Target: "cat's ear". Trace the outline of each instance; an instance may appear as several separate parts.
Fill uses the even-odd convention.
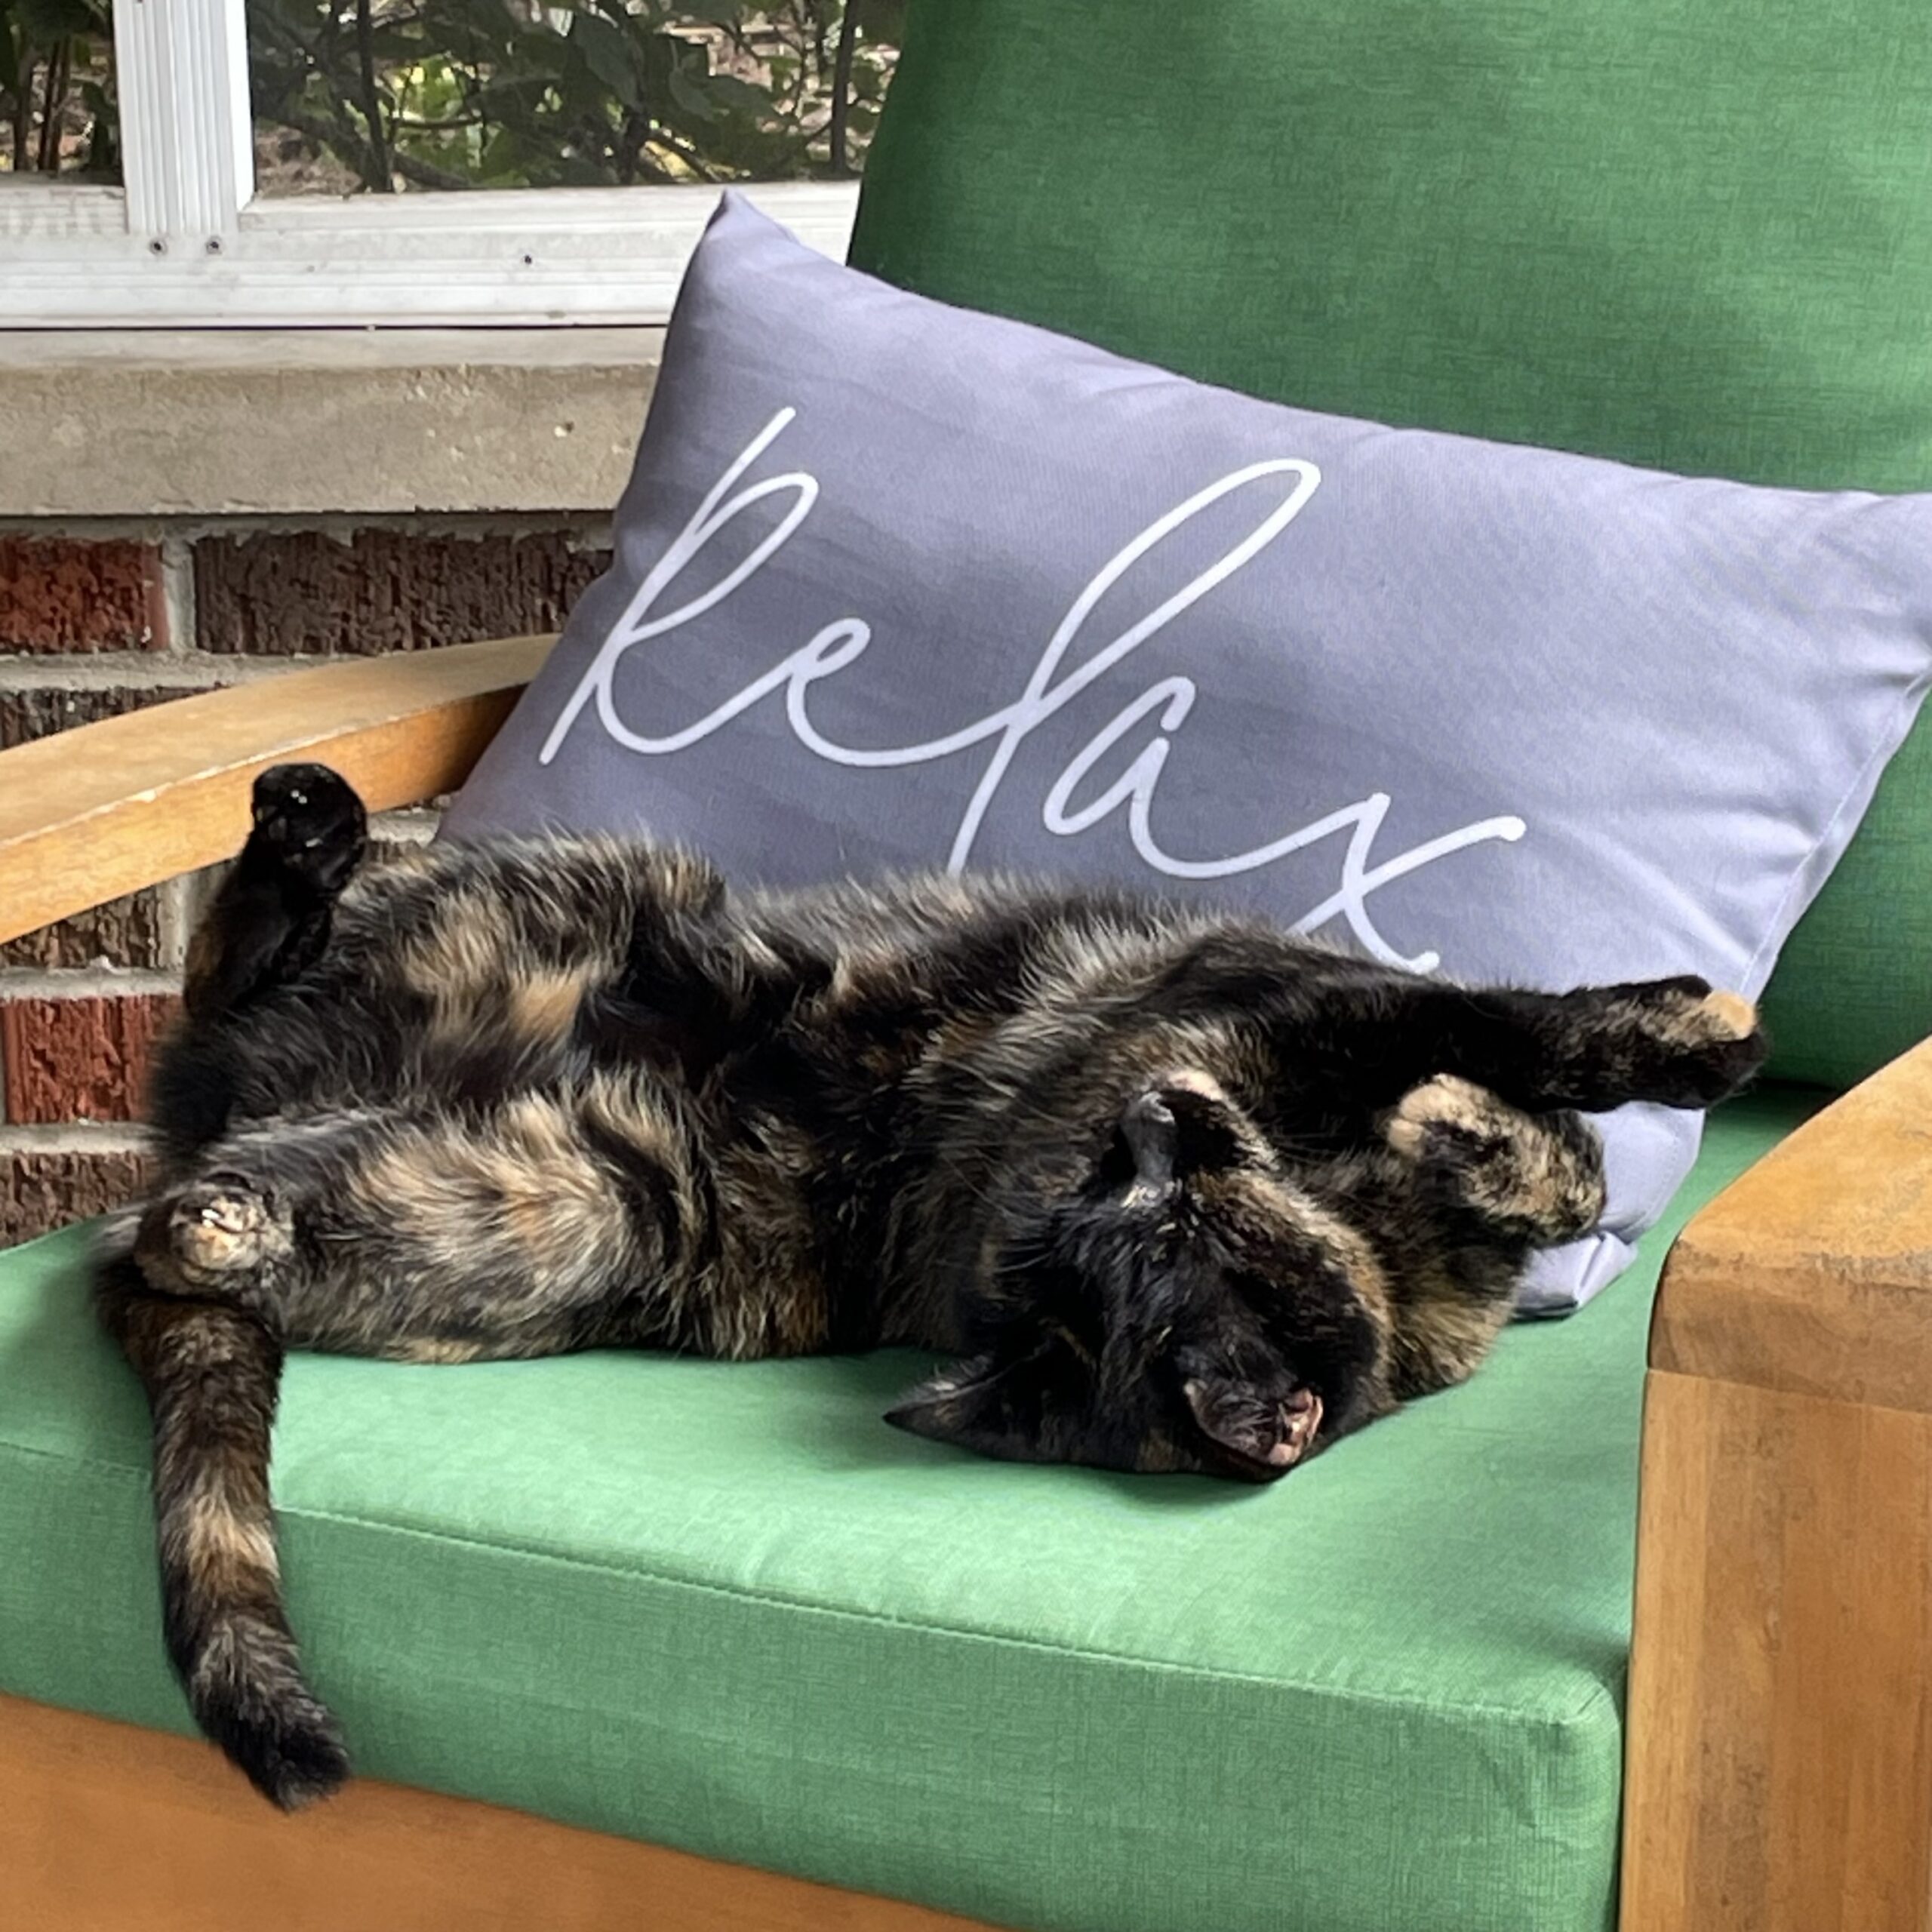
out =
[[[1211,1075],[1196,1069],[1172,1069],[1128,1103],[1118,1120],[1120,1142],[1132,1164],[1136,1185],[1158,1192],[1238,1166],[1271,1166],[1274,1161],[1266,1143],[1240,1107]]]
[[[992,1355],[982,1355],[957,1363],[915,1387],[884,1415],[888,1423],[913,1434],[1004,1460],[1042,1460],[1041,1420],[1044,1409],[1039,1364],[1034,1358],[1002,1362]]]
[[[1179,1143],[1178,1124],[1174,1111],[1161,1094],[1152,1091],[1137,1097],[1124,1109],[1120,1123],[1121,1134],[1134,1160],[1137,1185],[1161,1191],[1171,1186],[1174,1179]]]
[[[1306,1458],[1319,1429],[1324,1408],[1319,1396],[1307,1388],[1257,1383],[1223,1374],[1204,1372],[1187,1377],[1183,1389],[1196,1428],[1219,1463],[1234,1474],[1257,1481],[1272,1480]]]

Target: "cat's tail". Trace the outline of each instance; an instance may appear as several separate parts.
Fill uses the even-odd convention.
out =
[[[112,1242],[99,1258],[96,1295],[103,1318],[144,1383],[153,1420],[154,1491],[167,1648],[198,1723],[266,1797],[290,1810],[334,1791],[349,1775],[349,1760],[335,1718],[308,1688],[284,1609],[269,1487],[269,1441],[283,1361],[281,1346],[260,1323],[236,1308],[153,1294],[120,1242]]]

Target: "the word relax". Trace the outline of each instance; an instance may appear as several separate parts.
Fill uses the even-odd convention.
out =
[[[734,460],[640,585],[558,716],[540,756],[547,764],[591,702],[611,739],[641,755],[670,755],[700,742],[764,699],[781,691],[790,728],[800,744],[832,764],[860,770],[923,765],[989,744],[990,755],[961,821],[947,862],[955,873],[967,865],[982,824],[1022,745],[1041,726],[1274,542],[1306,506],[1321,483],[1315,464],[1291,457],[1256,462],[1212,482],[1149,525],[1108,561],[1081,590],[1043,650],[1017,697],[945,736],[916,744],[879,749],[838,744],[814,726],[808,708],[813,686],[851,667],[872,644],[871,627],[856,617],[835,621],[721,704],[678,731],[655,737],[635,731],[617,715],[613,692],[617,666],[626,653],[686,627],[724,601],[774,557],[806,521],[820,492],[816,478],[795,470],[736,487],[796,415],[782,408]],[[1251,849],[1223,858],[1189,859],[1164,851],[1152,831],[1153,800],[1174,738],[1194,706],[1197,688],[1188,677],[1172,675],[1149,685],[1100,729],[1063,769],[1044,800],[1041,820],[1051,834],[1071,837],[1123,811],[1134,848],[1150,869],[1171,879],[1208,880],[1251,872],[1346,832],[1340,885],[1297,922],[1295,931],[1310,933],[1340,916],[1375,957],[1425,972],[1440,964],[1434,951],[1405,958],[1374,928],[1366,902],[1381,887],[1475,844],[1519,840],[1526,829],[1521,818],[1500,815],[1455,829],[1374,863],[1371,851],[1392,801],[1380,791]],[[1075,657],[1091,614],[1106,592],[1155,547],[1224,497],[1278,478],[1287,492],[1253,531],[1151,611],[1084,657]],[[732,521],[767,497],[791,498],[776,525],[734,566],[697,595],[665,609],[682,574]],[[1102,758],[1151,720],[1152,734],[1114,781],[1083,804],[1075,800]]]

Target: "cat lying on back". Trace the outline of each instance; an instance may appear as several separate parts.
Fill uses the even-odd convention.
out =
[[[101,1269],[100,1306],[150,1396],[168,1645],[199,1721],[268,1796],[288,1807],[331,1790],[347,1774],[337,1727],[304,1684],[280,1596],[267,1475],[271,1423],[285,1347],[445,1363],[630,1346],[740,1358],[909,1343],[954,1358],[888,1418],[919,1433],[995,1456],[1269,1480],[1405,1400],[1466,1378],[1505,1321],[1527,1257],[1590,1229],[1604,1202],[1598,1143],[1576,1114],[1638,1100],[1700,1107],[1735,1090],[1764,1054],[1749,1003],[1689,978],[1557,995],[1454,988],[1324,950],[1258,922],[1115,893],[940,878],[739,897],[691,857],[608,839],[437,848],[364,872],[361,804],[333,772],[305,765],[272,770],[256,786],[254,830],[190,949],[185,1023],[162,1054],[154,1095],[163,1185]]]

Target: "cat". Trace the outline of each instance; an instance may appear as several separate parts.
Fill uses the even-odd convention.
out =
[[[912,1344],[950,1358],[887,1417],[918,1434],[993,1456],[1270,1481],[1402,1402],[1469,1376],[1506,1320],[1527,1257],[1589,1230],[1604,1202],[1599,1143],[1579,1113],[1636,1100],[1702,1107],[1737,1090],[1765,1051],[1750,1003],[1689,977],[1556,994],[1453,986],[1292,938],[1262,921],[1118,891],[939,875],[786,893],[737,893],[692,854],[608,838],[438,845],[368,867],[362,802],[334,771],[278,766],[256,782],[251,831],[190,946],[182,1023],[159,1056],[151,1109],[161,1180],[100,1264],[97,1304],[150,1398],[167,1644],[199,1723],[269,1798],[289,1808],[335,1789],[349,1768],[339,1726],[306,1685],[281,1601],[268,1478],[270,1429],[285,1348],[445,1363],[623,1346],[739,1358]]]

